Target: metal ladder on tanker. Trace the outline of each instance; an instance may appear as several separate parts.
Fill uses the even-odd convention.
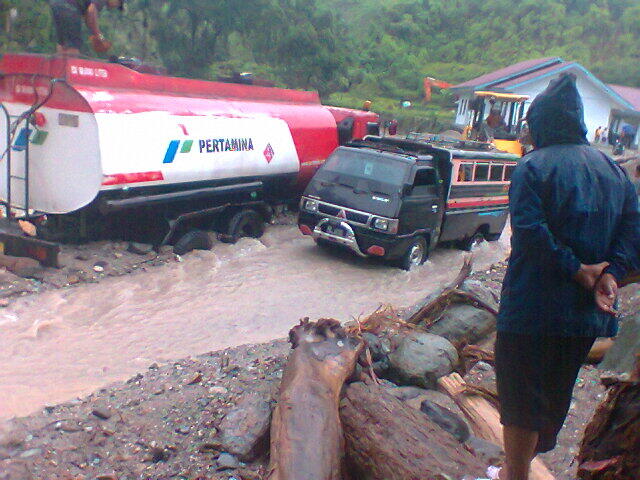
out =
[[[0,160],[5,162],[6,182],[6,198],[0,201],[0,205],[4,207],[5,219],[17,218],[26,220],[30,219],[29,172],[30,148],[30,137],[33,130],[31,123],[33,114],[28,111],[20,115],[11,115],[5,105],[0,102],[0,108],[5,116],[6,124],[6,149],[1,156]],[[23,201],[21,205],[14,205],[12,195],[14,191],[14,182],[22,187]],[[23,152],[21,164],[16,166],[14,152]],[[0,161],[0,169],[4,165]]]

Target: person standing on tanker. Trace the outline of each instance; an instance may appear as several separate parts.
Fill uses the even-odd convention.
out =
[[[100,30],[98,19],[99,13],[105,6],[110,9],[118,9],[123,11],[125,0],[49,0],[56,30],[57,42],[57,54],[78,55],[82,46],[82,22],[83,18],[92,35],[91,40],[93,49],[100,54],[110,50],[111,43],[105,39]]]
[[[617,321],[613,310],[614,284],[599,281],[600,277],[620,279],[637,259],[636,243],[640,235],[640,215],[634,187],[622,169],[608,157],[587,142],[582,103],[573,75],[565,75],[554,81],[531,104],[526,117],[535,150],[525,156],[513,173],[510,190],[510,210],[512,230],[512,251],[503,285],[495,350],[497,382],[504,436],[506,464],[500,480],[527,480],[532,459],[539,453],[552,450],[567,414],[577,375],[596,337],[613,337],[617,332]]]

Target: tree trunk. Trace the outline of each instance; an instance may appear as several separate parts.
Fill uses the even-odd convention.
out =
[[[436,425],[423,413],[412,408],[385,392],[383,388],[376,385],[367,385],[359,382],[348,386],[340,406],[340,412],[346,444],[347,463],[351,476],[360,480],[417,480],[434,479],[438,473],[459,478],[468,474],[477,477],[483,476],[486,467],[466,450],[453,436]]]
[[[321,319],[316,323],[309,323],[307,319],[290,331],[289,337],[293,349],[284,370],[278,402],[273,413],[271,429],[271,452],[267,480],[342,480],[344,449],[344,441],[338,411],[340,393],[345,380],[352,374],[361,347],[359,343],[349,338],[336,320]]]
[[[630,381],[618,381],[612,386],[603,402],[598,408],[586,430],[578,457],[579,464],[578,473],[579,478],[585,480],[637,480],[640,476],[640,361]]]
[[[468,419],[476,436],[484,440],[503,446],[503,434],[499,414],[490,401],[478,394],[477,388],[472,392],[467,391],[467,386],[464,380],[455,372],[438,380],[439,388],[453,399]],[[554,477],[541,460],[536,458],[532,463],[530,475],[530,480],[553,480]]]

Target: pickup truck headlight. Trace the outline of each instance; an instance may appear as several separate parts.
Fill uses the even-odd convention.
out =
[[[376,229],[386,231],[389,229],[389,223],[388,219],[380,218],[375,218],[373,222],[373,227]]]
[[[305,200],[304,206],[305,210],[312,212],[317,212],[318,210],[318,202],[315,200]]]
[[[371,223],[371,227],[374,229],[390,233],[394,233],[394,234],[398,232],[398,228],[399,222],[397,219],[389,219],[385,218],[375,217]]]

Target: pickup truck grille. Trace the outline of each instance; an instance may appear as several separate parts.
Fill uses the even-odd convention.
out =
[[[356,222],[356,223],[367,224],[369,220],[369,215],[359,213],[352,211],[347,210],[346,212],[345,210],[347,220],[350,220]]]
[[[342,207],[337,206],[325,203],[319,202],[318,209],[319,213],[338,218],[342,218],[349,221],[363,225],[368,226],[369,221],[371,216],[368,214],[359,212]],[[344,213],[344,217],[338,216],[342,210]]]
[[[340,210],[340,208],[336,207],[326,204],[320,203],[318,207],[318,212],[333,216],[337,216]]]

